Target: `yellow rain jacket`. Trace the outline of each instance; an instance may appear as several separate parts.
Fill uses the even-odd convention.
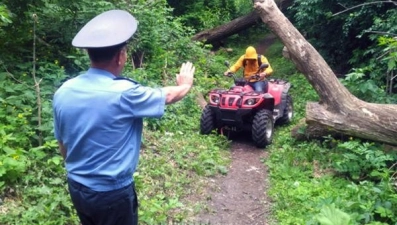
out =
[[[247,48],[246,53],[239,58],[234,65],[229,68],[229,71],[235,73],[242,67],[243,67],[244,62],[245,59],[244,77],[247,80],[252,76],[256,74],[259,68],[258,61],[258,55],[256,51],[253,47],[252,48],[251,46]],[[268,76],[272,74],[273,70],[268,61],[267,58],[262,55],[261,58],[261,63],[264,64],[269,64],[268,68],[265,69],[264,72],[266,72],[266,76]],[[260,81],[255,79],[251,79],[248,81],[253,82]],[[246,59],[253,59],[251,60],[245,60]]]

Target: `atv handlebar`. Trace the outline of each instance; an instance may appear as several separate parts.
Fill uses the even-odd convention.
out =
[[[238,86],[243,86],[250,82],[249,81],[253,79],[258,80],[260,79],[260,71],[266,68],[268,68],[269,64],[264,63],[259,67],[257,72],[248,79],[247,80],[243,78],[238,78],[235,73],[229,72],[226,75],[226,76],[231,77],[233,77],[235,85]],[[230,63],[227,61],[225,61],[225,65],[229,70],[230,66]]]
[[[230,72],[225,76],[229,77],[233,77],[234,80],[240,79],[235,75],[237,74]],[[250,76],[248,80],[250,80],[254,79],[259,80],[260,77],[262,77],[258,74],[253,74],[255,75]]]
[[[265,63],[261,65],[258,69],[258,70],[255,75],[250,76],[249,80],[254,79],[259,79],[260,77],[260,71],[264,69],[270,67],[268,66],[270,65]],[[238,79],[235,74],[236,73],[228,72],[226,76],[231,77],[233,77],[236,82],[236,79]],[[228,61],[224,61],[226,62],[224,63],[227,68],[230,68],[230,63]]]

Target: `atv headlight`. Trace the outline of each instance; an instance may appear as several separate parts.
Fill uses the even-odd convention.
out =
[[[218,104],[220,99],[219,95],[211,95],[211,102],[212,102],[216,104]]]
[[[251,99],[247,99],[245,103],[247,105],[255,105],[258,101],[258,99],[256,98],[249,98]]]

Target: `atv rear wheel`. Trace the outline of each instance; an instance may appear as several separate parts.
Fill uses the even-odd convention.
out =
[[[214,131],[215,127],[215,115],[208,105],[203,109],[200,121],[200,133],[203,134],[210,134],[213,129]]]
[[[274,126],[272,112],[268,110],[259,110],[254,117],[252,127],[252,138],[256,146],[260,148],[266,147],[267,145],[271,144],[273,137],[273,132]]]
[[[292,99],[290,95],[287,95],[286,104],[286,106],[283,111],[283,116],[277,120],[277,124],[283,125],[281,124],[287,124],[291,122],[293,117],[294,112],[293,111],[293,103]]]

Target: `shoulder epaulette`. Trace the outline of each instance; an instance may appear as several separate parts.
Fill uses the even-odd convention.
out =
[[[112,80],[126,80],[131,82],[135,84],[140,84],[138,82],[130,78],[124,77],[117,77]]]

